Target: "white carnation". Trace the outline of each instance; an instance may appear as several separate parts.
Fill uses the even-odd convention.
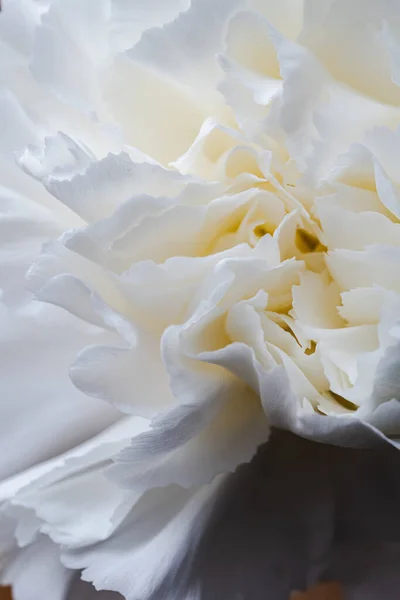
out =
[[[78,570],[99,589],[115,590],[130,600],[155,600],[193,541],[200,538],[216,498],[238,466],[251,460],[276,427],[312,440],[352,448],[395,445],[400,431],[400,180],[398,162],[400,151],[400,8],[390,1],[296,0],[8,0],[0,24],[0,105],[5,127],[0,144],[2,267],[1,323],[2,380],[14,406],[1,406],[5,445],[16,448],[4,462],[4,476],[15,475],[0,487],[4,505],[3,582],[22,586],[17,600],[31,600],[13,560],[17,543],[20,557],[33,550],[40,564],[50,554],[61,576],[48,584],[48,598],[61,600],[73,570]],[[203,598],[198,590],[185,590],[181,581],[165,599]],[[23,289],[26,269],[31,295]]]

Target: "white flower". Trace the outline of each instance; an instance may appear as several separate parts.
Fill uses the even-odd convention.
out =
[[[99,589],[115,590],[130,600],[203,598],[201,586],[180,572],[200,546],[214,508],[232,480],[229,474],[251,460],[277,427],[312,440],[351,448],[395,446],[400,430],[400,272],[400,181],[396,160],[400,152],[399,9],[393,2],[320,0],[184,0],[9,0],[0,19],[0,106],[5,125],[0,144],[2,226],[1,367],[7,400],[2,403],[3,477],[15,475],[2,484],[2,581],[15,584],[16,600],[35,598],[18,561],[55,562],[43,576],[48,597],[62,599],[75,569]],[[279,596],[291,590],[278,580],[270,584]],[[310,554],[307,570],[318,560]],[[26,278],[33,297],[24,289]]]

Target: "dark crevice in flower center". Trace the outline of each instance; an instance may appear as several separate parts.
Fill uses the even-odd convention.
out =
[[[328,249],[321,243],[317,237],[308,231],[300,227],[296,231],[295,243],[300,252],[304,253],[319,252],[324,252]]]

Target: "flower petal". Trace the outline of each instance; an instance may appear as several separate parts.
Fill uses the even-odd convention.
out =
[[[376,285],[381,286],[389,290],[400,291],[399,279],[396,274],[399,267],[400,248],[376,244],[378,245],[369,246],[364,251],[342,250],[336,250],[328,254],[326,261],[329,269],[333,277],[342,290],[349,290],[356,287],[370,287]]]
[[[249,4],[255,11],[259,11],[270,23],[284,35],[295,40],[301,29],[303,21],[303,9],[304,0],[284,0],[278,3],[273,0],[250,0]]]
[[[80,148],[70,137],[60,135],[46,139],[43,148],[28,147],[18,158],[19,165],[28,173],[43,182],[48,191],[89,223],[109,216],[121,205],[132,197],[147,193],[159,196],[178,193],[187,182],[176,173],[163,169],[157,165],[144,162],[135,163],[127,153],[109,154],[98,161],[87,148]]]
[[[2,477],[10,475],[67,449],[87,436],[97,432],[117,418],[116,413],[106,406],[85,397],[72,386],[67,374],[69,365],[79,348],[86,344],[103,339],[100,329],[81,324],[55,307],[37,304],[27,290],[24,278],[25,272],[37,253],[43,241],[59,232],[61,226],[44,209],[35,207],[34,203],[9,195],[8,200],[2,195],[3,210],[0,219],[2,238],[0,253],[1,294],[0,309],[1,332],[0,339],[1,367],[0,372],[4,400],[1,405],[1,419],[0,452],[4,459],[0,469]],[[30,380],[28,394],[25,377]]]
[[[96,1],[88,0],[83,3],[78,0],[71,0],[67,11],[62,2],[56,0],[50,3],[48,10],[43,16],[37,29],[31,63],[31,70],[37,80],[62,100],[76,106],[85,111],[96,110],[100,102],[98,91],[96,67],[98,62],[108,55],[106,30],[107,2],[103,0]],[[78,61],[81,65],[83,70],[76,70],[73,66]]]
[[[312,50],[336,79],[358,90],[363,94],[377,99],[383,103],[400,105],[400,93],[391,76],[391,67],[388,54],[387,41],[381,31],[384,19],[395,27],[399,23],[397,7],[389,0],[378,2],[374,0],[357,0],[347,5],[344,0],[305,0],[305,25],[300,41]],[[363,68],[364,64],[370,65],[367,73]]]
[[[399,108],[394,106],[384,104],[334,80],[317,56],[307,48],[286,39],[271,28],[271,36],[277,50],[283,82],[282,102],[279,121],[287,137],[287,143],[293,157],[298,160],[301,171],[307,168],[307,174],[316,181],[325,176],[327,171],[332,167],[338,155],[346,151],[351,144],[362,140],[367,130],[371,128],[371,124],[394,127],[398,124]]]
[[[205,106],[184,87],[172,81],[152,70],[128,58],[124,53],[115,58],[108,70],[103,73],[101,81],[102,92],[109,111],[124,133],[124,141],[162,164],[167,165],[186,151],[196,136],[204,120],[209,116]],[[162,110],[159,110],[159,98],[162,98]]]
[[[113,0],[111,4],[110,27],[110,42],[114,51],[121,52],[131,47],[138,42],[143,32],[154,27],[159,27],[171,21],[181,12],[187,10],[190,0],[140,0],[133,5],[130,0]]]
[[[242,0],[220,0],[217,4],[212,0],[192,0],[188,10],[178,15],[174,21],[166,24],[161,28],[156,28],[146,31],[138,43],[129,53],[130,57],[143,63],[156,68],[183,83],[190,83],[194,88],[208,86],[214,82],[218,76],[218,66],[214,56],[223,49],[223,38],[226,26],[229,20],[242,4]],[[205,35],[208,43],[204,44]]]
[[[5,496],[9,495],[9,500],[3,507],[3,514],[16,519],[15,536],[21,546],[29,543],[35,532],[46,533],[57,544],[72,547],[79,547],[94,543],[106,538],[115,530],[138,498],[137,494],[126,494],[104,477],[104,469],[110,462],[111,457],[128,444],[131,436],[147,429],[147,421],[140,419],[125,419],[83,445],[44,464],[41,469],[42,474],[36,469],[3,483],[0,488],[0,493]]]
[[[224,480],[218,477],[213,484],[188,491],[176,486],[150,491],[137,503],[124,527],[115,536],[98,545],[80,550],[63,552],[63,562],[71,568],[83,568],[83,578],[93,582],[97,589],[109,589],[118,591],[128,600],[147,600],[159,598],[171,600],[180,596],[185,597],[181,590],[184,584],[173,578],[183,558],[192,554],[212,507],[214,496]]]
[[[73,576],[73,571],[68,570],[60,563],[60,555],[58,547],[42,535],[34,544],[19,550],[8,566],[2,571],[0,580],[3,585],[11,585],[13,589],[13,599],[18,600],[32,600],[39,595],[42,600],[64,600],[70,582]]]
[[[268,425],[262,414],[257,398],[248,390],[238,384],[229,386],[224,382],[209,391],[207,397],[201,389],[197,380],[199,399],[197,406],[188,404],[172,409],[164,415],[157,417],[152,430],[133,439],[129,447],[123,450],[115,459],[116,465],[110,469],[111,477],[124,487],[143,492],[150,489],[176,483],[184,487],[208,483],[218,474],[234,470],[238,464],[250,460],[257,448],[268,436]],[[210,383],[203,374],[204,382],[211,388]]]

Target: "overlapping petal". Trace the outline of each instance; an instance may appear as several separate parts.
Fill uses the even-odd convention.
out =
[[[399,12],[393,2],[291,1],[170,0],[128,3],[124,0],[50,0],[37,3],[15,0],[7,4],[0,37],[8,61],[0,61],[0,102],[8,123],[0,144],[1,208],[1,333],[4,445],[9,453],[3,476],[23,472],[1,484],[1,580],[14,585],[17,600],[30,600],[30,576],[19,578],[20,567],[34,555],[54,568],[42,599],[66,595],[75,569],[98,588],[119,592],[129,600],[208,600],[242,593],[250,600],[263,598],[262,584],[277,599],[329,575],[342,577],[356,599],[361,583],[345,573],[342,556],[361,543],[354,525],[349,541],[340,534],[348,517],[334,485],[344,486],[337,466],[311,500],[298,473],[314,484],[323,474],[319,455],[365,456],[357,447],[398,461],[399,414],[400,228],[398,42]],[[257,520],[264,542],[257,560],[224,524],[221,508],[260,460],[257,450],[262,445],[267,467],[262,486],[271,486]],[[317,456],[315,470],[296,469],[274,437],[276,427],[340,450],[298,441]],[[292,526],[306,551],[301,561],[289,548],[286,534]],[[210,564],[208,543],[216,534],[226,559]],[[301,517],[282,518],[300,497]],[[383,523],[381,544],[396,544]],[[225,575],[239,560],[238,577]],[[17,28],[26,38],[17,42]]]

